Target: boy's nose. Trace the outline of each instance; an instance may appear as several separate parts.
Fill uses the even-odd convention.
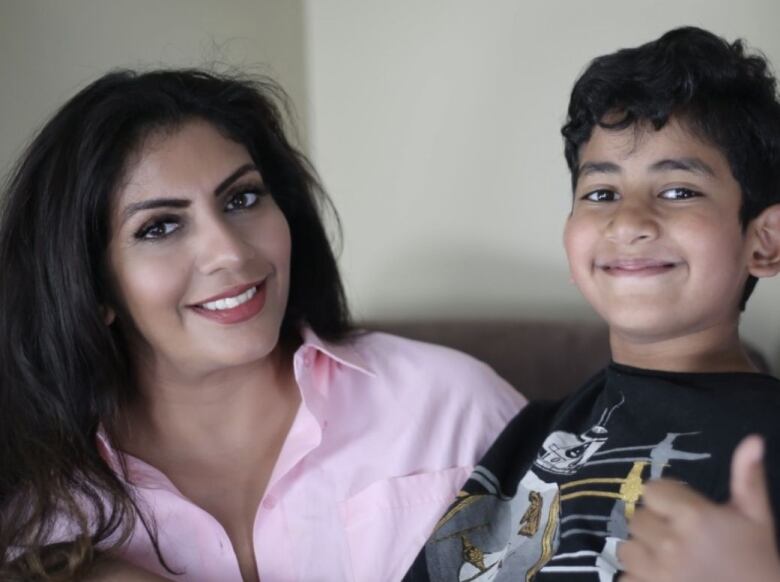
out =
[[[659,234],[659,225],[651,206],[642,202],[623,202],[611,216],[606,231],[606,235],[610,240],[622,244],[634,244],[656,239]]]
[[[212,220],[201,226],[198,243],[198,269],[204,274],[210,274],[223,269],[236,269],[255,256],[255,249],[244,240],[240,235],[229,223],[219,220]]]

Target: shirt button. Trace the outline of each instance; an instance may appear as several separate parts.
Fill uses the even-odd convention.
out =
[[[270,495],[264,499],[263,503],[263,507],[270,510],[274,508],[276,506],[277,502],[276,498],[274,496]]]

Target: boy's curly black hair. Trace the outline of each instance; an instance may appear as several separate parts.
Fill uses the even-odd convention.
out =
[[[744,228],[767,207],[780,203],[780,107],[775,78],[765,57],[759,53],[747,50],[744,41],[729,42],[701,28],[684,27],[669,31],[656,40],[634,48],[623,49],[594,59],[575,83],[570,99],[567,120],[562,129],[565,145],[565,156],[571,173],[572,187],[576,187],[580,147],[590,139],[595,125],[607,129],[621,130],[638,123],[648,123],[658,131],[674,116],[699,138],[718,147],[728,160],[731,170],[741,189],[743,199],[739,218]],[[750,276],[743,299],[743,306],[757,281]]]

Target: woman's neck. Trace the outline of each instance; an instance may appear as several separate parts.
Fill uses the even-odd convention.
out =
[[[292,360],[279,350],[258,362],[211,372],[197,377],[160,371],[156,366],[140,367],[140,394],[136,402],[123,411],[117,433],[120,447],[127,452],[154,463],[155,458],[174,456],[182,461],[193,456],[204,458],[242,457],[261,454],[265,443],[275,443],[285,435],[300,403],[300,397],[292,367]]]

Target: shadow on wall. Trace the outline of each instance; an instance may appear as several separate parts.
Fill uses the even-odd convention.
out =
[[[540,263],[526,250],[519,254],[492,249],[481,249],[460,242],[447,244],[438,241],[424,248],[404,248],[401,243],[391,251],[378,254],[393,257],[392,261],[376,261],[368,265],[350,265],[347,259],[345,272],[349,290],[360,289],[360,294],[351,293],[356,314],[362,319],[455,318],[459,319],[540,318],[556,320],[576,319],[599,320],[569,279],[568,272],[562,250],[560,260],[554,264]]]

